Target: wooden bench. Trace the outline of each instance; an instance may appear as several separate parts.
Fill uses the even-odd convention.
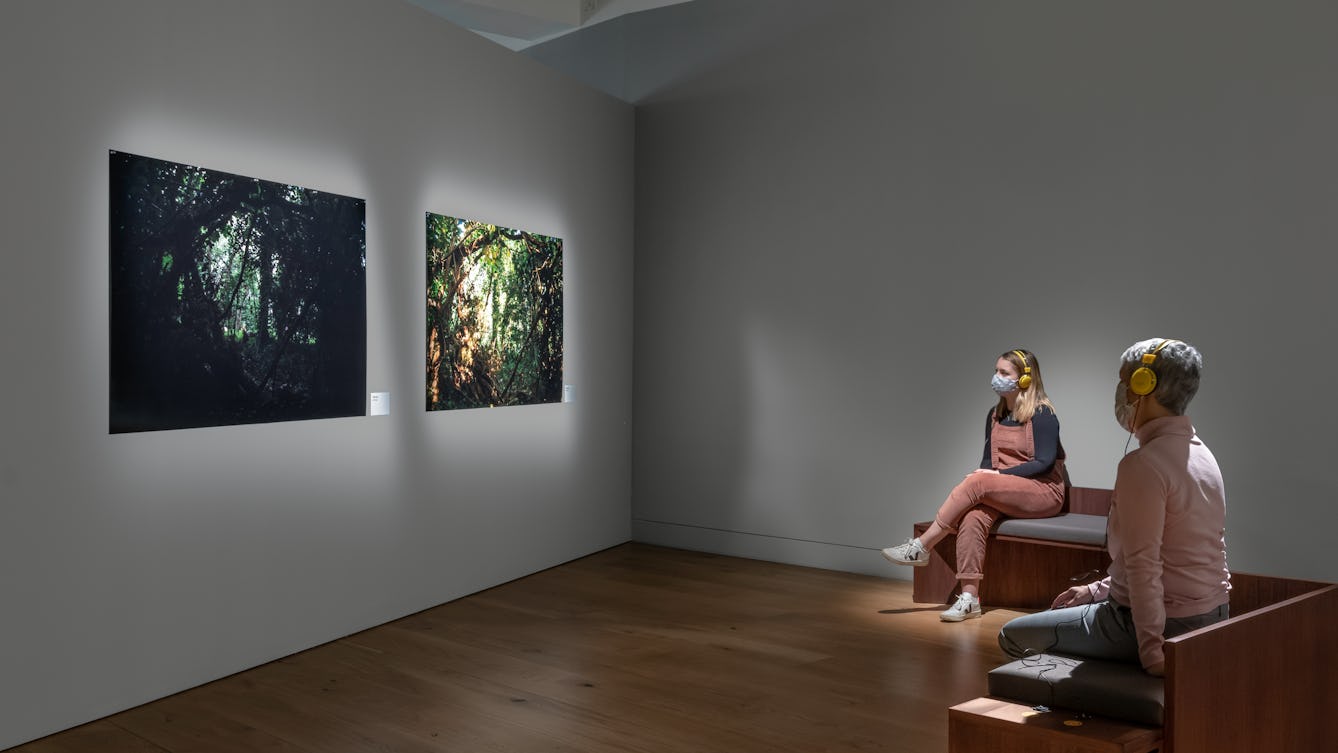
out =
[[[990,672],[990,696],[954,706],[949,713],[950,753],[984,750],[1007,751],[1103,751],[1127,753],[1218,753],[1268,751],[1305,753],[1338,750],[1329,722],[1338,707],[1338,644],[1332,637],[1338,618],[1338,585],[1234,572],[1230,619],[1166,641],[1166,676],[1163,682],[1150,677],[1137,665],[1054,657],[1066,663],[1063,672],[1044,672],[1045,657],[1028,657]],[[1108,718],[1102,694],[1113,689],[1127,693],[1142,693],[1161,703],[1161,724]],[[1148,748],[1148,730],[1160,738],[1156,748]],[[1083,725],[1066,730],[1062,720],[1078,720]],[[1082,704],[1083,708],[1064,707],[1056,699]],[[1049,707],[1050,712],[1034,712],[1037,704]],[[1082,672],[1089,663],[1094,668],[1100,672]]]
[[[989,536],[984,565],[985,576],[980,585],[980,600],[984,606],[1029,609],[1048,608],[1056,595],[1076,584],[1089,582],[1103,576],[1111,561],[1105,547],[1105,520],[1111,505],[1111,490],[1071,486],[1060,514],[1049,519],[1004,519]],[[920,603],[952,603],[957,593],[955,535],[948,535],[933,548],[928,566],[915,568],[913,575],[913,600]],[[927,521],[914,525],[915,536],[921,536],[931,523]]]

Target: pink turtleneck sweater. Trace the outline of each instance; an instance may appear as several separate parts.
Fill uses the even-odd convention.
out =
[[[1145,669],[1163,661],[1163,634],[1167,617],[1188,617],[1206,613],[1228,602],[1230,588],[1225,549],[1225,501],[1222,477],[1214,456],[1197,436],[1187,416],[1168,416],[1149,421],[1136,430],[1140,448],[1126,455],[1119,464],[1108,522],[1108,548],[1112,558],[1108,578],[1088,585],[1096,602],[1106,598],[1132,609],[1141,662]]]

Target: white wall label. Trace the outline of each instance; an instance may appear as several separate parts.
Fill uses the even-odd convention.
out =
[[[369,415],[373,416],[390,414],[390,392],[374,392],[370,394],[370,408]]]

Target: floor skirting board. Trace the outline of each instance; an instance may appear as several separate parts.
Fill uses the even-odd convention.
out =
[[[892,565],[882,558],[877,549],[848,545],[660,521],[632,519],[632,541],[676,548],[707,552],[737,557],[907,580],[911,578],[911,569]]]

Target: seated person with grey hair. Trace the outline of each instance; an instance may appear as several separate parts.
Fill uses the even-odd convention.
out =
[[[1226,619],[1230,586],[1225,551],[1225,501],[1222,477],[1214,456],[1196,434],[1184,410],[1198,389],[1203,358],[1195,348],[1179,340],[1151,339],[1134,344],[1123,354],[1115,396],[1115,420],[1139,440],[1139,448],[1126,454],[1119,463],[1108,521],[1108,547],[1112,560],[1108,578],[1069,589],[1055,599],[1050,610],[1013,619],[1000,630],[999,643],[1007,654],[1018,659],[1039,653],[1140,663],[1150,675],[1164,676],[1163,640]]]

